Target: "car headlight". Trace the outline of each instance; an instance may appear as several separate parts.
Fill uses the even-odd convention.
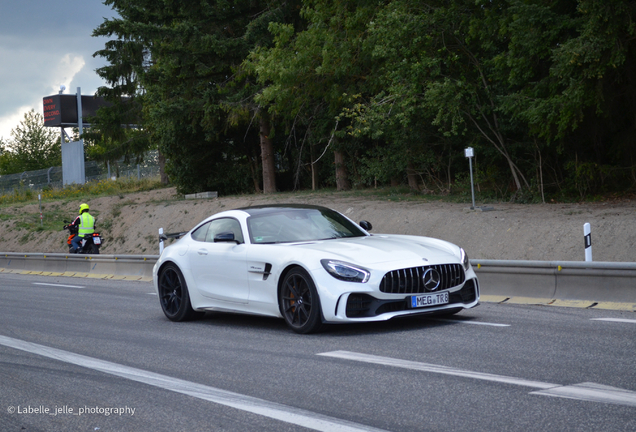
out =
[[[466,253],[463,248],[460,248],[460,259],[463,267],[465,271],[468,271],[470,267],[470,262],[468,257]]]
[[[324,259],[320,262],[327,272],[337,279],[345,281],[354,282],[365,283],[369,280],[370,274],[368,270],[352,264],[340,261],[327,259]]]

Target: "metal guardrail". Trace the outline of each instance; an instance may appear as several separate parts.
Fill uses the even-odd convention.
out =
[[[610,262],[552,261],[488,260],[474,259],[470,260],[479,278],[482,295],[510,297],[521,297],[541,299],[582,300],[598,302],[617,302],[633,304],[636,311],[636,263]],[[152,269],[159,255],[79,255],[55,253],[30,253],[0,252],[0,267],[6,270],[38,272],[72,276],[130,278],[148,280],[152,279]]]
[[[67,276],[110,277],[142,278],[147,281],[152,278],[152,269],[159,255],[79,255],[55,253],[28,253],[0,252],[0,267],[6,270],[51,273]]]
[[[470,260],[479,278],[482,294],[512,297],[523,297],[547,299],[576,300],[583,300],[597,302],[611,302],[632,303],[636,306],[636,263],[616,262],[552,261],[485,260]]]

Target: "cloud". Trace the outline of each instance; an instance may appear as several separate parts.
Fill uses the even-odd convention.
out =
[[[32,109],[36,109],[35,107],[27,106],[22,106],[14,113],[0,118],[0,140],[6,143],[8,141],[12,140],[10,133],[24,118],[24,114]]]
[[[25,103],[17,108],[5,104],[13,110],[0,112],[0,138],[9,139],[11,130],[17,126],[26,112],[32,109],[39,113],[43,112],[42,97],[58,93],[61,84],[65,85],[67,94],[75,94],[77,89],[71,85],[75,84],[74,79],[86,66],[84,58],[80,55],[69,54],[65,55],[55,63],[45,68],[25,69],[30,71],[28,79],[34,85],[27,89],[22,88],[16,89],[9,84],[7,88],[8,93],[0,97],[1,98],[15,98]],[[82,87],[82,94],[89,94],[84,91]],[[12,76],[8,74],[10,83]],[[94,87],[90,94],[94,94]]]
[[[51,89],[53,93],[58,93],[61,84],[66,87],[68,93],[73,93],[75,89],[71,89],[71,84],[75,75],[81,71],[86,64],[82,56],[73,56],[70,54],[66,54],[58,64],[57,69],[50,74],[52,85]]]
[[[39,0],[1,0],[0,13],[0,95],[0,136],[9,139],[11,130],[22,120],[24,113],[31,109],[43,113],[42,97],[58,93],[60,84],[66,84],[66,93],[75,93],[78,86],[84,95],[94,94],[98,87],[106,84],[94,71],[105,65],[105,59],[91,57],[95,52],[103,48],[107,38],[96,38],[91,36],[93,30],[107,18],[111,18],[117,14],[101,0],[61,0],[54,2],[43,2]]]

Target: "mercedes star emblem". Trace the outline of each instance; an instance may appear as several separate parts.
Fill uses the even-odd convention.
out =
[[[433,268],[427,269],[422,277],[425,288],[429,291],[433,291],[437,290],[441,282],[441,278],[440,274],[437,270]]]

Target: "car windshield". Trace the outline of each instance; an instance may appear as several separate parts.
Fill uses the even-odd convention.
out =
[[[307,241],[366,236],[361,229],[339,213],[328,209],[307,209],[281,208],[280,211],[274,211],[250,216],[247,221],[251,242],[255,244],[265,244]]]

